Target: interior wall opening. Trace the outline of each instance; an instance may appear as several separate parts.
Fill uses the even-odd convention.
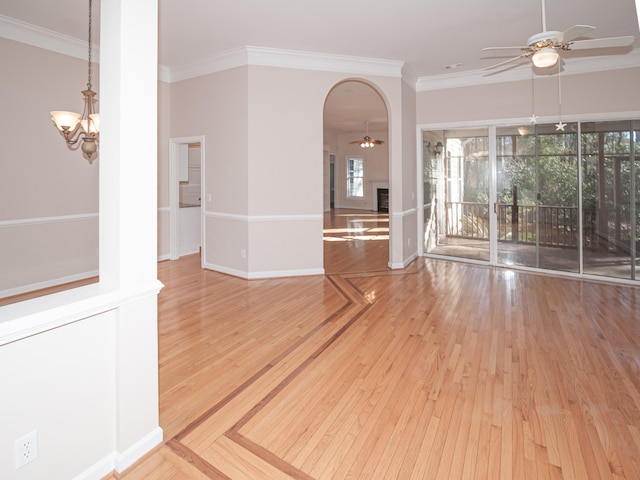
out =
[[[366,82],[355,80],[349,80],[336,84],[326,97],[323,116],[324,154],[324,223],[323,236],[325,273],[381,270],[386,269],[389,261],[389,173],[388,118],[386,104],[377,90]]]

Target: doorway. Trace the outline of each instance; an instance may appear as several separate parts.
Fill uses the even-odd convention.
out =
[[[600,122],[580,122],[563,124],[564,131],[556,124],[542,124],[428,131],[423,132],[422,177],[424,201],[420,227],[423,237],[423,254],[435,256],[583,276],[589,278],[607,278],[635,282],[640,264],[638,256],[640,232],[640,166],[636,152],[640,149],[640,122],[633,120]]]
[[[510,127],[499,127],[496,134],[497,209],[496,213],[498,222],[497,264],[512,265],[579,273],[578,158],[578,135],[575,131],[557,132],[554,124],[532,126],[525,135]]]
[[[205,162],[204,136],[175,138],[170,140],[169,198],[170,208],[170,259],[177,259],[185,255],[201,253],[201,265],[204,260],[205,239],[203,225],[205,198],[204,168]]]
[[[323,111],[324,167],[323,193],[324,211],[324,268],[326,273],[335,273],[336,268],[342,273],[346,267],[352,271],[368,271],[372,269],[387,268],[390,260],[389,235],[389,175],[388,118],[386,103],[380,93],[368,82],[356,80],[346,80],[335,85],[327,94]],[[384,197],[387,212],[378,212],[376,185],[387,187],[387,193]],[[361,147],[366,136],[376,140],[371,146]]]

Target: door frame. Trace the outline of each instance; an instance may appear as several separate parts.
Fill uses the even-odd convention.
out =
[[[201,260],[201,267],[204,263],[206,248],[206,238],[204,228],[204,215],[207,196],[205,181],[205,138],[204,135],[169,138],[169,259],[176,261],[179,257],[178,245],[179,219],[179,190],[178,171],[179,145],[200,143],[201,187],[201,212],[200,216]]]

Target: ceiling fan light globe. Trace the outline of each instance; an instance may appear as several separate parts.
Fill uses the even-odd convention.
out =
[[[556,64],[558,60],[559,56],[558,52],[554,48],[550,47],[546,47],[539,50],[533,55],[532,60],[535,66],[541,68],[545,68],[550,67]]]

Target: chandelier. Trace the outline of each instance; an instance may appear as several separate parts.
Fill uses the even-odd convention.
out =
[[[89,0],[88,47],[88,76],[87,89],[81,92],[84,98],[84,109],[82,114],[65,111],[54,111],[50,112],[53,121],[60,134],[64,137],[67,144],[70,149],[75,150],[80,146],[83,153],[86,158],[91,161],[96,153],[98,148],[99,132],[99,114],[94,110],[94,106],[96,93],[92,89],[92,65],[91,61],[92,47],[92,0]]]

